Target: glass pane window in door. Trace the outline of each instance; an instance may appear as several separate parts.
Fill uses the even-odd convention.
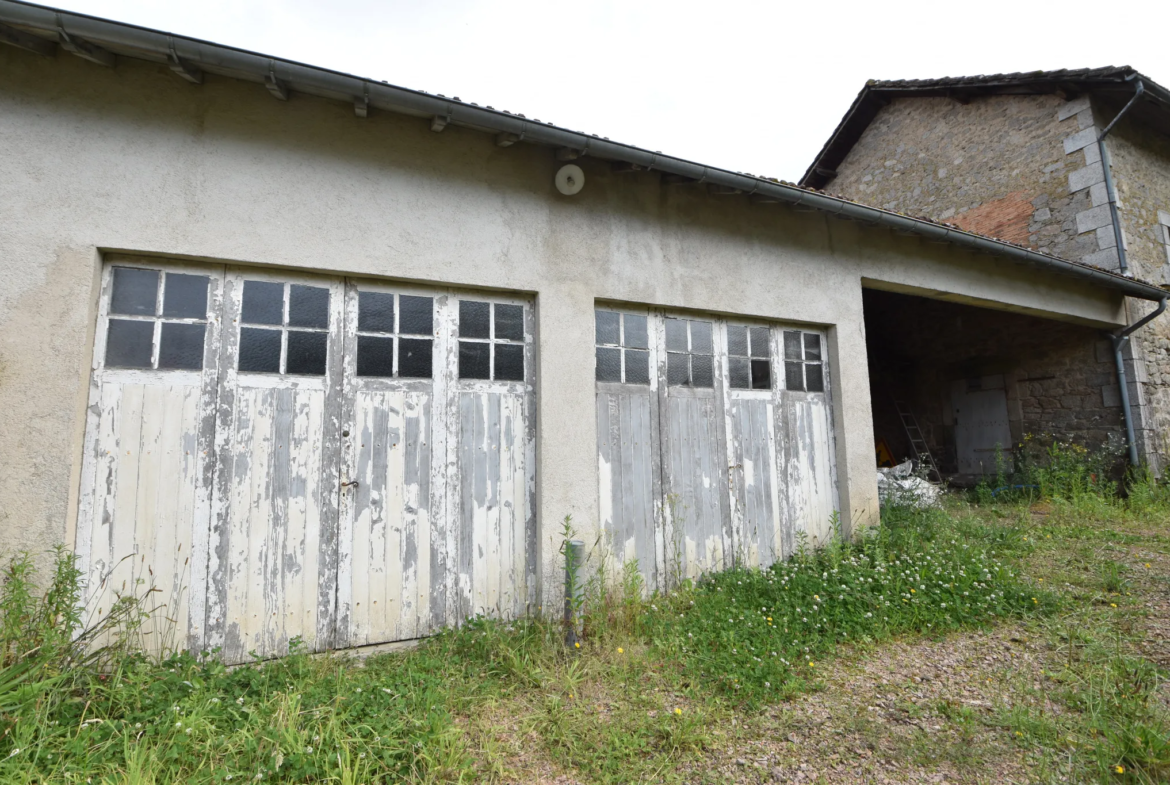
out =
[[[527,331],[525,309],[523,305],[470,300],[461,300],[459,304],[459,378],[504,381],[525,381]]]
[[[595,312],[596,380],[603,382],[623,382],[629,384],[649,384],[649,364],[647,316],[599,309]]]
[[[732,324],[727,326],[729,364],[728,368],[729,384],[732,389],[753,389],[758,390],[771,388],[770,329],[766,327],[736,325]]]
[[[788,390],[818,393],[824,392],[825,384],[821,336],[815,333],[791,330],[786,330],[783,334],[785,361],[785,385]]]
[[[200,370],[203,365],[208,293],[210,280],[209,276],[126,267],[114,267],[111,272],[110,315],[107,326],[105,363],[107,367],[137,368],[167,370]]]
[[[324,376],[328,365],[331,292],[328,287],[275,281],[244,280],[241,300],[239,356],[237,366],[240,372]]]
[[[248,280],[244,282],[241,312],[241,322],[248,324],[280,325],[284,324],[284,296],[285,284],[263,281]]]
[[[672,386],[687,386],[699,388],[713,388],[712,325],[711,321],[674,318],[668,318],[665,323],[667,356],[667,383]]]
[[[434,306],[433,297],[380,292],[358,291],[358,325],[356,370],[358,377],[405,378],[432,378]]]

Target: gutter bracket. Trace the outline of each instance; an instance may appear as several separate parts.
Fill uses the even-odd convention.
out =
[[[169,43],[167,55],[168,61],[168,65],[172,71],[185,80],[194,84],[203,84],[203,72],[197,67],[181,59],[177,53],[174,44],[173,37],[168,37]]]
[[[265,86],[273,96],[279,100],[286,101],[289,99],[289,91],[287,85],[282,80],[278,79],[275,73],[275,60],[270,60],[268,73],[265,77]]]
[[[368,118],[370,104],[368,83],[363,83],[363,96],[354,99],[354,107],[355,115],[360,118]]]
[[[59,13],[57,17],[58,35],[58,42],[63,49],[83,59],[101,66],[113,68],[116,62],[115,55],[111,52],[101,47],[82,39],[72,37],[66,32]]]

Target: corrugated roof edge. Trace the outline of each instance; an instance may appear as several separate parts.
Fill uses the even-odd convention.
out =
[[[965,231],[955,226],[899,214],[782,181],[713,167],[547,124],[513,114],[339,72],[196,39],[15,0],[0,0],[0,22],[58,37],[63,30],[73,37],[118,51],[129,50],[129,56],[152,54],[164,61],[173,58],[217,72],[258,82],[276,78],[287,89],[330,98],[366,99],[374,108],[416,115],[442,117],[459,125],[493,132],[515,134],[516,140],[570,149],[607,160],[619,161],[705,183],[720,185],[749,195],[756,194],[796,207],[808,207],[836,216],[878,225],[1002,257],[1059,274],[1090,281],[1135,298],[1158,301],[1167,293],[1155,285],[1082,264],[1046,255],[1018,245]]]

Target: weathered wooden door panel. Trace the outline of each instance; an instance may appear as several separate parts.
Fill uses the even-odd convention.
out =
[[[128,383],[111,380],[102,383],[97,445],[97,481],[92,489],[94,517],[88,521],[88,581],[92,592],[90,601],[99,615],[109,611],[117,596],[144,596],[147,607],[164,606],[166,612],[151,614],[142,632],[145,648],[154,651],[185,643],[191,585],[190,558],[197,519],[207,520],[207,494],[200,494],[203,458],[198,448],[201,388],[197,385]],[[195,515],[198,505],[203,507],[201,516]]]
[[[647,590],[658,589],[662,539],[656,521],[656,511],[659,495],[653,445],[657,427],[650,390],[646,389],[636,392],[598,390],[597,402],[600,508],[601,525],[617,568],[635,561]]]
[[[833,512],[838,508],[830,406],[825,396],[786,391],[782,396],[784,417],[780,425],[779,439],[784,446],[786,455],[786,495],[793,532],[803,532],[807,537],[809,547],[824,545],[832,535]]]
[[[432,537],[430,481],[431,471],[431,394],[423,391],[359,391],[354,401],[351,438],[356,452],[353,472],[344,472],[348,482],[355,483],[345,492],[352,519],[343,525],[339,609],[339,622],[348,632],[346,639],[353,646],[416,638],[437,630],[444,622],[443,582]]]
[[[301,638],[310,649],[318,648],[317,626],[319,606],[321,529],[327,522],[322,519],[323,497],[336,492],[334,483],[322,487],[323,456],[319,447],[326,417],[324,390],[313,389],[240,387],[228,427],[227,458],[230,463],[231,487],[224,512],[229,525],[216,550],[220,569],[212,574],[219,590],[212,593],[222,603],[211,607],[222,616],[222,643],[225,660],[239,662],[254,652],[262,657],[283,654],[293,638]]]
[[[334,638],[337,571],[336,539],[339,462],[342,302],[340,282],[329,279],[254,272],[232,272],[225,281],[223,345],[218,406],[215,512],[211,534],[207,620],[209,647],[220,647],[227,663],[285,654],[295,638],[312,651],[331,647]]]
[[[1012,444],[1004,378],[998,375],[968,380],[958,380],[952,384],[952,403],[954,415],[956,450],[960,474],[993,474],[1001,468],[996,463],[1001,459],[1006,462],[1007,471],[1011,471],[1010,449]]]
[[[138,597],[151,612],[142,627],[140,645],[156,653],[174,647],[196,647],[201,642],[206,530],[211,510],[211,477],[218,342],[217,310],[223,279],[223,269],[190,264],[167,271],[147,261],[119,257],[103,270],[92,374],[75,549],[85,581],[86,614],[92,619],[107,613],[119,597]]]
[[[747,567],[764,568],[792,552],[791,527],[785,525],[787,516],[780,501],[783,491],[777,470],[774,407],[772,398],[731,397],[729,435],[733,455],[732,480],[740,555]]]
[[[338,645],[358,646],[415,638],[432,633],[445,623],[447,586],[446,532],[443,526],[446,440],[442,424],[445,401],[435,395],[436,389],[445,389],[448,372],[438,314],[445,306],[446,297],[427,290],[368,281],[348,282],[346,289],[341,494],[338,567]]]
[[[459,619],[486,614],[510,619],[523,613],[528,602],[528,549],[529,499],[527,476],[527,434],[524,396],[495,392],[462,392],[459,396],[458,450],[460,483],[460,514],[456,554],[458,610]]]
[[[713,395],[681,394],[671,392],[666,399],[663,438],[663,484],[667,505],[666,562],[668,571],[693,579],[704,573],[725,569],[732,565],[732,543],[727,541],[722,510],[728,489],[721,470],[727,455],[718,435],[715,399]]]

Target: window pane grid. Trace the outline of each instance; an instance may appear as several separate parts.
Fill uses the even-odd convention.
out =
[[[105,362],[108,367],[138,368],[156,370],[198,370],[202,368],[209,280],[209,276],[129,267],[113,267],[111,274],[112,289],[109,300]]]
[[[356,374],[363,377],[400,378],[432,378],[434,297],[382,292],[360,291],[358,297],[358,318]]]
[[[699,388],[713,388],[712,321],[675,318],[667,318],[665,323],[667,356],[667,384],[674,386],[687,386]]]
[[[527,332],[524,305],[466,300],[460,300],[459,305],[459,378],[523,382],[525,378],[525,351],[527,340]]]
[[[824,374],[822,341],[820,334],[786,329],[783,334],[785,361],[785,387],[790,390],[820,393],[824,392]]]
[[[240,314],[240,347],[237,367],[240,372],[324,376],[327,365],[331,291],[325,287],[283,282],[244,280]]]
[[[596,323],[596,381],[645,385],[649,383],[648,317],[644,315],[623,313],[598,309],[595,313]]]
[[[729,386],[734,389],[749,389],[756,390],[771,389],[770,329],[766,327],[738,325],[730,324],[727,329],[729,364],[728,370]]]

